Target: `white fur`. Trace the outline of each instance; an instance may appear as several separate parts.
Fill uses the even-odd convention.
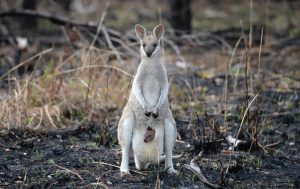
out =
[[[142,45],[140,45],[140,53],[142,57],[147,58],[146,54]],[[142,39],[141,42],[142,44]]]
[[[165,166],[169,172],[177,173],[173,166],[172,157],[172,151],[175,143],[176,135],[176,126],[170,108],[169,110],[168,93],[168,82],[165,67],[160,60],[160,48],[159,44],[154,51],[151,57],[147,57],[141,44],[140,50],[142,59],[134,79],[130,95],[127,103],[123,111],[118,127],[118,136],[119,142],[122,148],[122,160],[120,168],[121,173],[129,173],[129,155],[131,148],[133,152],[135,163],[137,169],[145,169],[151,163],[159,163],[161,156],[165,152]],[[144,135],[149,126],[155,130],[155,136],[152,141],[145,143],[144,140]],[[160,115],[158,118],[148,117],[143,113],[150,112]],[[158,45],[160,39],[157,39]],[[139,33],[140,37],[143,34]]]

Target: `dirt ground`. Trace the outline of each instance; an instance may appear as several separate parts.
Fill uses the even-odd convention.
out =
[[[184,167],[194,159],[209,182],[219,185],[224,188],[300,188],[300,64],[299,1],[273,1],[263,4],[254,1],[252,37],[251,46],[249,39],[249,1],[223,1],[217,4],[212,1],[193,1],[193,34],[179,37],[172,36],[172,31],[167,30],[163,53],[170,85],[169,94],[170,105],[177,125],[178,136],[174,151],[174,155],[183,154],[179,159],[174,160],[174,168],[179,171],[179,175],[171,175],[165,172],[163,162],[159,165],[151,165],[147,171],[136,171],[132,157],[130,163],[131,175],[121,176],[119,170],[121,159],[121,151],[117,139],[117,124],[130,87],[131,77],[138,64],[138,47],[132,29],[135,23],[141,23],[152,27],[156,18],[157,5],[150,0],[146,4],[132,0],[122,4],[118,1],[112,1],[104,23],[109,28],[113,28],[117,36],[112,35],[114,49],[100,36],[89,56],[84,53],[97,33],[93,29],[82,27],[71,27],[39,19],[39,30],[26,36],[29,41],[29,48],[19,56],[21,62],[48,48],[52,50],[30,61],[26,68],[28,73],[17,68],[0,80],[0,188],[155,188],[206,188],[196,175]],[[13,67],[13,63],[18,55],[10,40],[23,33],[16,23],[16,18],[0,18],[0,77]],[[100,4],[101,10],[88,16],[83,16],[66,12],[62,15],[84,22],[100,18],[104,5]],[[243,141],[233,150],[227,139],[228,135]],[[38,10],[48,10],[46,1],[39,5]],[[263,25],[265,30],[262,45],[260,39]],[[115,51],[119,52],[125,64],[121,63]],[[164,2],[161,7],[164,11],[167,6]],[[242,33],[241,23],[246,27]],[[5,35],[4,28],[11,32]],[[94,62],[90,62],[89,57],[95,58]],[[113,71],[106,71],[110,65]],[[82,71],[89,64],[90,68]]]

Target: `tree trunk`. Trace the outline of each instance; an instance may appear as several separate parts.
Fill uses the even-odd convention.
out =
[[[36,29],[37,25],[37,21],[36,18],[32,17],[23,17],[25,18],[21,18],[21,28],[23,29],[27,29],[27,28],[31,30],[34,29]],[[22,9],[33,10],[37,9],[36,8],[37,2],[37,0],[23,0],[22,7]]]
[[[191,32],[191,20],[192,16],[190,6],[190,0],[169,0],[170,8],[170,22],[174,30],[176,35],[181,35],[179,34],[185,33],[190,34]]]

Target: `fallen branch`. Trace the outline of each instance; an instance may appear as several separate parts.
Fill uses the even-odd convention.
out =
[[[214,184],[208,181],[203,175],[199,167],[196,163],[194,159],[192,159],[190,163],[190,165],[184,164],[185,168],[191,171],[200,179],[201,183],[205,184],[204,185],[204,186],[215,189],[219,189],[224,188],[218,184]]]
[[[8,10],[10,11],[0,12],[0,17],[35,17],[39,19],[44,19],[48,20],[53,23],[59,25],[65,26],[66,25],[80,27],[92,29],[96,31],[98,31],[97,30],[99,23],[91,21],[87,22],[83,22],[69,19],[70,18],[55,15],[47,13],[43,13],[31,10]],[[105,28],[111,37],[112,36],[122,38],[120,33],[117,31],[110,29],[106,28],[103,24],[102,29]]]
[[[93,29],[97,29],[98,27],[98,23],[90,21],[91,22],[84,22],[68,19],[68,18],[50,14],[48,13],[43,13],[31,10],[8,10],[10,11],[0,12],[0,17],[22,17],[27,16],[34,17],[42,19],[46,19],[50,21],[55,24],[60,25],[68,25],[82,27],[87,27]],[[110,34],[113,35],[119,35],[117,31],[112,31],[111,28],[108,32],[112,33]]]

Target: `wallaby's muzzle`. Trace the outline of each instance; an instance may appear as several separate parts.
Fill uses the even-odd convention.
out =
[[[146,53],[147,57],[150,57],[152,54],[152,52],[148,52]]]

